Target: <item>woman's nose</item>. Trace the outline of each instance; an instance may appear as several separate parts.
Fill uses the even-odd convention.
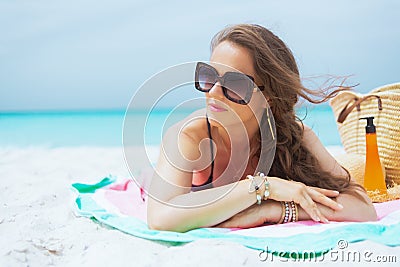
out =
[[[208,93],[209,93],[209,95],[215,98],[220,98],[221,100],[224,96],[223,91],[223,89],[219,81],[215,83]]]

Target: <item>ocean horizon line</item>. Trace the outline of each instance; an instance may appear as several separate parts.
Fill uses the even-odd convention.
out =
[[[174,108],[159,107],[153,110],[144,108],[130,109],[127,114],[126,109],[94,109],[52,110],[16,111],[0,112],[0,145],[16,145],[28,146],[34,144],[47,144],[52,147],[90,145],[120,145],[126,116],[128,115],[131,122],[142,122],[147,120],[145,127],[146,131],[145,142],[149,144],[160,144],[165,127],[183,119],[197,109],[179,108],[174,110]],[[315,131],[325,145],[341,144],[332,110],[327,105],[314,105],[312,106],[304,106],[296,108],[296,116]],[[138,144],[143,142],[142,129],[138,128],[132,137]]]
[[[35,115],[33,114],[42,115],[72,115],[77,114],[75,115],[90,114],[114,114],[118,115],[125,114],[129,110],[127,108],[113,108],[111,109],[105,108],[103,109],[52,109],[18,110],[0,110],[0,115]],[[173,107],[164,107],[160,108],[152,108],[158,112],[169,112],[175,108]],[[142,113],[146,112],[150,110],[150,108],[146,108],[140,107],[141,108],[129,109],[132,112]],[[198,108],[180,108],[177,112],[188,112],[196,110]]]
[[[72,109],[67,108],[57,109],[58,108],[50,109],[37,109],[5,110],[0,110],[0,115],[30,115],[34,114],[43,115],[52,115],[75,114],[79,115],[84,114],[100,114],[104,113],[111,114],[116,114],[120,115],[125,113],[128,111],[127,107],[119,107],[115,108],[70,108]],[[328,103],[314,104],[309,103],[305,104],[302,104],[295,108],[296,112],[298,109],[299,111],[310,108],[313,109],[318,108],[322,108],[326,109],[330,105]],[[188,112],[203,108],[206,106],[202,107],[195,107],[191,108],[187,107],[181,107],[174,111],[183,112]],[[129,111],[141,113],[149,111],[150,107],[139,107],[137,108],[130,108]],[[157,107],[152,109],[160,112],[168,112],[172,111],[176,107],[172,106],[173,107]]]

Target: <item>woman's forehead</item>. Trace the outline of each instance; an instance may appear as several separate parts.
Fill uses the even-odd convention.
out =
[[[228,41],[224,41],[217,45],[214,49],[210,57],[211,65],[218,71],[219,75],[223,75],[225,72],[232,71],[238,71],[243,73],[254,77],[255,73],[253,59],[249,51],[245,48]]]

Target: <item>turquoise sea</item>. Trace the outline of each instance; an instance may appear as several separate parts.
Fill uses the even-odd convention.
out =
[[[99,111],[70,111],[24,112],[0,112],[0,147],[24,147],[33,146],[56,147],[97,146],[121,146],[125,110],[101,110]],[[340,145],[340,140],[331,108],[327,105],[320,105],[311,107],[298,109],[298,117],[304,118],[304,122],[312,128],[320,138],[324,145]],[[148,145],[155,145],[159,144],[162,135],[164,122],[169,115],[171,110],[165,109],[151,113],[146,127],[145,141],[141,138],[143,131],[143,127],[138,127],[136,132],[138,136],[132,136],[133,144],[140,145],[145,142]],[[173,116],[168,118],[168,122],[165,127],[187,116],[192,110],[183,110],[173,113]],[[147,117],[148,113],[142,110],[137,110],[130,114],[139,121],[143,121]]]

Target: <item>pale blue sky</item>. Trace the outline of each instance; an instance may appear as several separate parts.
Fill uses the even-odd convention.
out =
[[[377,86],[400,81],[398,65],[400,61],[400,1],[390,0],[283,1],[213,1],[209,0],[195,1],[130,1],[126,0],[104,1],[80,1],[28,0],[22,1],[0,0],[0,111],[27,110],[52,110],[125,108],[137,88],[152,75],[170,66],[188,61],[207,60],[209,53],[209,42],[214,34],[228,24],[248,22],[260,24],[270,29],[284,40],[295,54],[302,76],[330,74],[335,75],[354,75],[352,81],[361,83],[357,91],[366,92]]]

